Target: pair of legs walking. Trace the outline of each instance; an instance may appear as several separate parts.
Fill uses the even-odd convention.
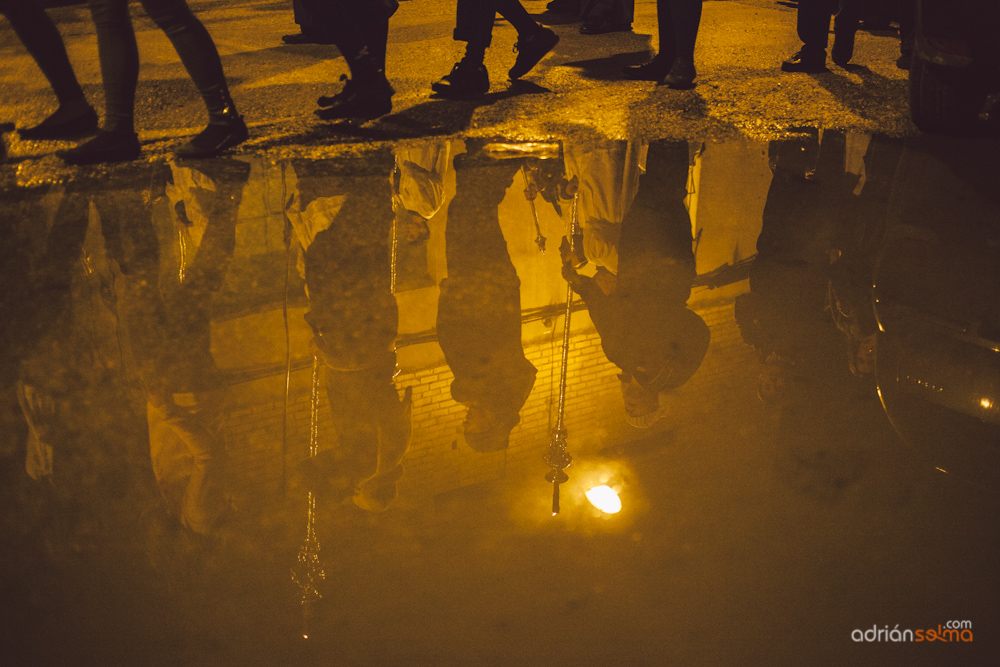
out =
[[[657,81],[673,88],[690,88],[695,78],[694,53],[702,9],[702,0],[657,0],[657,15],[659,46],[659,51],[652,61],[642,65],[626,67],[624,73],[628,79]]]
[[[106,115],[104,127],[93,140],[58,154],[71,164],[82,164],[128,160],[138,157],[140,149],[134,126],[134,101],[139,71],[138,47],[128,8],[128,0],[90,0],[90,8],[97,32],[99,55],[106,100]],[[178,157],[209,157],[246,140],[247,130],[231,99],[218,52],[211,37],[203,25],[193,14],[184,0],[141,0],[141,4],[150,17],[171,41],[185,68],[201,94],[209,115],[209,126],[177,151]]]
[[[855,35],[860,25],[860,14],[861,6],[858,0],[799,0],[797,15],[797,33],[803,44],[802,49],[782,64],[782,71],[816,73],[826,71],[826,53],[831,16],[834,16],[834,43],[831,56],[834,62],[841,66],[847,65],[853,56]]]
[[[443,97],[459,98],[478,97],[489,91],[489,75],[483,63],[486,51],[491,44],[494,21],[498,13],[514,27],[519,37],[515,49],[518,54],[515,63],[508,73],[511,80],[515,80],[526,74],[560,41],[555,33],[535,22],[518,0],[459,0],[457,5],[456,26],[453,36],[455,40],[466,42],[465,56],[456,64],[450,73],[432,85],[432,91]]]

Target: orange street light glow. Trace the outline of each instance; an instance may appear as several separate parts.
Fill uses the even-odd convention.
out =
[[[603,512],[609,514],[613,514],[619,512],[622,508],[622,503],[616,491],[606,485],[601,485],[592,488],[585,494],[590,503]]]

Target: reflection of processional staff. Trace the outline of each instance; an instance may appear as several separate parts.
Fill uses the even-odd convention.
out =
[[[559,485],[569,480],[565,470],[572,462],[572,456],[566,452],[566,440],[567,432],[564,425],[564,412],[570,339],[570,331],[573,300],[573,288],[571,283],[567,280],[567,293],[561,361],[560,379],[557,409],[557,420],[550,439],[549,448],[544,459],[551,469],[544,479],[553,484],[552,515],[556,516],[560,512],[559,497]],[[578,235],[577,214],[578,195],[574,195],[572,207],[571,228],[569,238],[570,254],[575,250]]]
[[[300,598],[303,614],[303,638],[308,639],[308,623],[310,616],[310,605],[323,597],[318,589],[318,583],[326,578],[319,555],[320,547],[315,525],[316,521],[316,497],[313,491],[309,489],[307,501],[307,521],[306,536],[298,551],[296,566],[291,569],[291,577],[300,590]],[[319,357],[314,356],[312,379],[309,458],[314,458],[318,453],[318,416],[319,394]]]

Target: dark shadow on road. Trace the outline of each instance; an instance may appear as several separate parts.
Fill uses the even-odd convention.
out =
[[[562,63],[560,66],[581,69],[581,75],[588,79],[606,81],[623,80],[622,69],[627,66],[642,64],[652,58],[652,53],[647,50],[624,53],[618,53],[606,58],[583,60]]]
[[[854,113],[866,119],[881,122],[905,112],[905,109],[887,108],[876,103],[875,100],[888,99],[907,99],[907,81],[890,79],[874,72],[864,65],[847,65],[846,71],[859,76],[861,80],[860,85],[845,77],[836,75],[836,69],[824,74],[810,75],[820,86],[827,90]]]
[[[471,119],[476,110],[503,100],[522,95],[549,93],[549,89],[527,81],[519,80],[511,83],[507,90],[493,92],[475,100],[452,100],[436,98],[368,123],[348,121],[321,123],[300,134],[285,136],[266,146],[277,145],[348,142],[359,140],[386,141],[455,134],[468,129]]]

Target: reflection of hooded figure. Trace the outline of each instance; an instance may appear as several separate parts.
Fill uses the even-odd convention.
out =
[[[567,177],[578,179],[577,219],[583,238],[583,254],[590,261],[614,274],[618,273],[618,249],[622,222],[631,205],[639,186],[640,176],[644,169],[647,146],[642,143],[616,141],[608,145],[586,146],[570,143],[564,147],[564,156]]]
[[[658,394],[679,387],[691,377],[700,365],[708,347],[711,332],[701,318],[686,307],[695,273],[690,219],[684,203],[688,173],[688,143],[654,143],[649,146],[646,173],[642,178],[634,200],[623,221],[620,242],[617,286],[612,294],[605,294],[594,280],[570,272],[569,278],[586,303],[608,359],[622,370],[621,378],[627,417],[633,426],[648,427],[658,419]]]
[[[169,508],[194,532],[209,533],[221,519],[224,507],[222,481],[225,453],[221,431],[227,388],[211,354],[210,309],[211,295],[221,288],[235,247],[236,215],[251,166],[243,161],[221,160],[200,161],[195,169],[171,164],[173,217],[182,235],[195,245],[182,254],[182,282],[171,289],[161,285],[159,239],[136,189],[104,194],[96,200],[110,257],[117,259],[123,275],[122,309],[140,374],[146,391],[150,446],[153,469]]]
[[[470,152],[455,158],[457,192],[449,207],[446,234],[447,279],[442,281],[437,320],[438,341],[454,376],[451,392],[453,398],[468,408],[464,429],[466,441],[477,451],[497,451],[507,447],[511,430],[519,421],[519,413],[534,384],[536,368],[525,358],[521,336],[520,284],[501,232],[497,210],[520,165],[517,161],[486,164],[483,156],[470,146]]]
[[[311,310],[305,315],[315,334],[314,345],[326,369],[326,382],[333,421],[339,437],[338,447],[320,453],[318,465],[349,488],[355,503],[364,510],[383,511],[394,499],[410,437],[410,389],[401,402],[393,382],[396,363],[395,344],[398,327],[398,308],[390,287],[390,245],[392,218],[391,195],[384,171],[345,179],[325,174],[323,164],[303,164],[295,166],[300,186],[300,205],[307,210],[325,197],[338,199],[340,205],[305,250],[305,275]]]

